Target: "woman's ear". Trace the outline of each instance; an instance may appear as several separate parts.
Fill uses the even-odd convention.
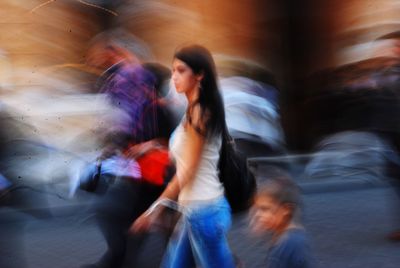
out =
[[[201,81],[204,77],[204,72],[200,72],[197,76],[196,74],[196,78],[198,82],[202,82]]]

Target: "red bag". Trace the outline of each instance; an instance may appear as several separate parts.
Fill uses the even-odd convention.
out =
[[[140,156],[136,160],[141,168],[142,179],[146,182],[156,185],[166,185],[174,174],[175,170],[173,165],[170,159],[168,150],[165,148],[156,147],[156,148],[150,150]]]

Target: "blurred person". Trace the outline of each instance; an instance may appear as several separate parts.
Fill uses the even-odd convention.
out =
[[[279,102],[279,94],[273,74],[264,67],[256,62],[242,58],[221,55],[217,60],[221,76],[219,81],[225,107],[227,124],[231,135],[234,139],[238,149],[243,152],[248,156],[263,156],[285,153],[285,145],[283,131],[281,125]]]
[[[303,226],[301,224],[299,219],[301,198],[299,188],[294,183],[288,175],[281,174],[266,181],[257,191],[251,213],[251,229],[255,234],[271,233],[271,238],[267,255],[265,267],[272,268],[278,267],[283,268],[298,268],[313,267],[313,262],[307,236]]]
[[[215,64],[209,51],[204,47],[196,45],[181,48],[174,55],[172,66],[172,80],[178,93],[185,94],[188,104],[184,117],[172,136],[170,143],[171,153],[176,162],[176,173],[155,204],[167,200],[177,200],[184,212],[171,238],[161,266],[166,267],[222,267],[227,268],[235,266],[226,236],[231,224],[231,214],[230,207],[224,195],[224,188],[218,177],[218,164],[225,118],[222,98],[217,87]],[[148,211],[140,216],[132,225],[131,230],[135,232],[146,231],[152,224],[159,214]]]
[[[254,155],[259,154],[264,156],[284,152],[284,140],[283,131],[280,122],[279,108],[277,100],[278,96],[277,90],[271,86],[249,78],[240,76],[221,78],[220,83],[227,113],[227,124],[231,134],[238,143],[239,149],[245,149],[247,154]]]
[[[129,237],[127,232],[131,222],[147,209],[150,204],[158,197],[165,186],[142,180],[143,166],[132,157],[143,152],[144,148],[148,149],[159,144],[168,144],[168,138],[174,126],[170,125],[168,113],[158,102],[159,98],[157,94],[164,84],[165,77],[169,76],[169,70],[161,65],[149,64],[141,65],[137,58],[123,47],[118,46],[115,41],[107,39],[100,39],[100,44],[96,43],[88,59],[89,63],[106,69],[100,78],[98,85],[100,92],[107,94],[115,108],[123,111],[115,120],[106,121],[103,150],[89,176],[93,176],[95,183],[90,190],[100,195],[99,200],[94,206],[95,216],[101,231],[107,241],[107,250],[97,263],[82,266],[85,267],[104,267],[115,268],[122,267],[125,262],[133,263],[144,237],[139,234],[133,237]]]
[[[97,92],[101,93],[106,95],[114,109],[115,115],[111,114],[110,120],[114,123],[104,128],[106,134],[112,135],[115,145],[123,147],[132,142],[139,143],[144,140],[148,140],[148,133],[144,130],[146,122],[143,121],[144,111],[153,104],[155,97],[155,93],[154,88],[147,86],[153,83],[154,77],[146,70],[141,65],[140,58],[127,45],[119,40],[121,33],[111,31],[102,33],[95,37],[88,51],[87,64],[91,67],[98,69],[101,75],[96,84]],[[136,42],[136,39],[131,40]]]

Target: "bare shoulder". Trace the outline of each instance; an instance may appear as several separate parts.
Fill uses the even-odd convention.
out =
[[[202,110],[200,104],[196,104],[190,109],[190,113],[189,117],[190,117],[189,123],[190,127],[194,129],[197,133],[204,137],[206,136],[207,132],[207,123],[210,117],[210,113],[206,110]]]

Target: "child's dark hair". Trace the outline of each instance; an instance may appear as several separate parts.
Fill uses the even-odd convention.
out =
[[[272,198],[276,202],[281,205],[289,205],[292,210],[292,218],[296,214],[301,206],[301,195],[299,187],[296,185],[288,174],[280,174],[279,176],[269,179],[264,183],[258,187],[257,197],[268,197]]]

